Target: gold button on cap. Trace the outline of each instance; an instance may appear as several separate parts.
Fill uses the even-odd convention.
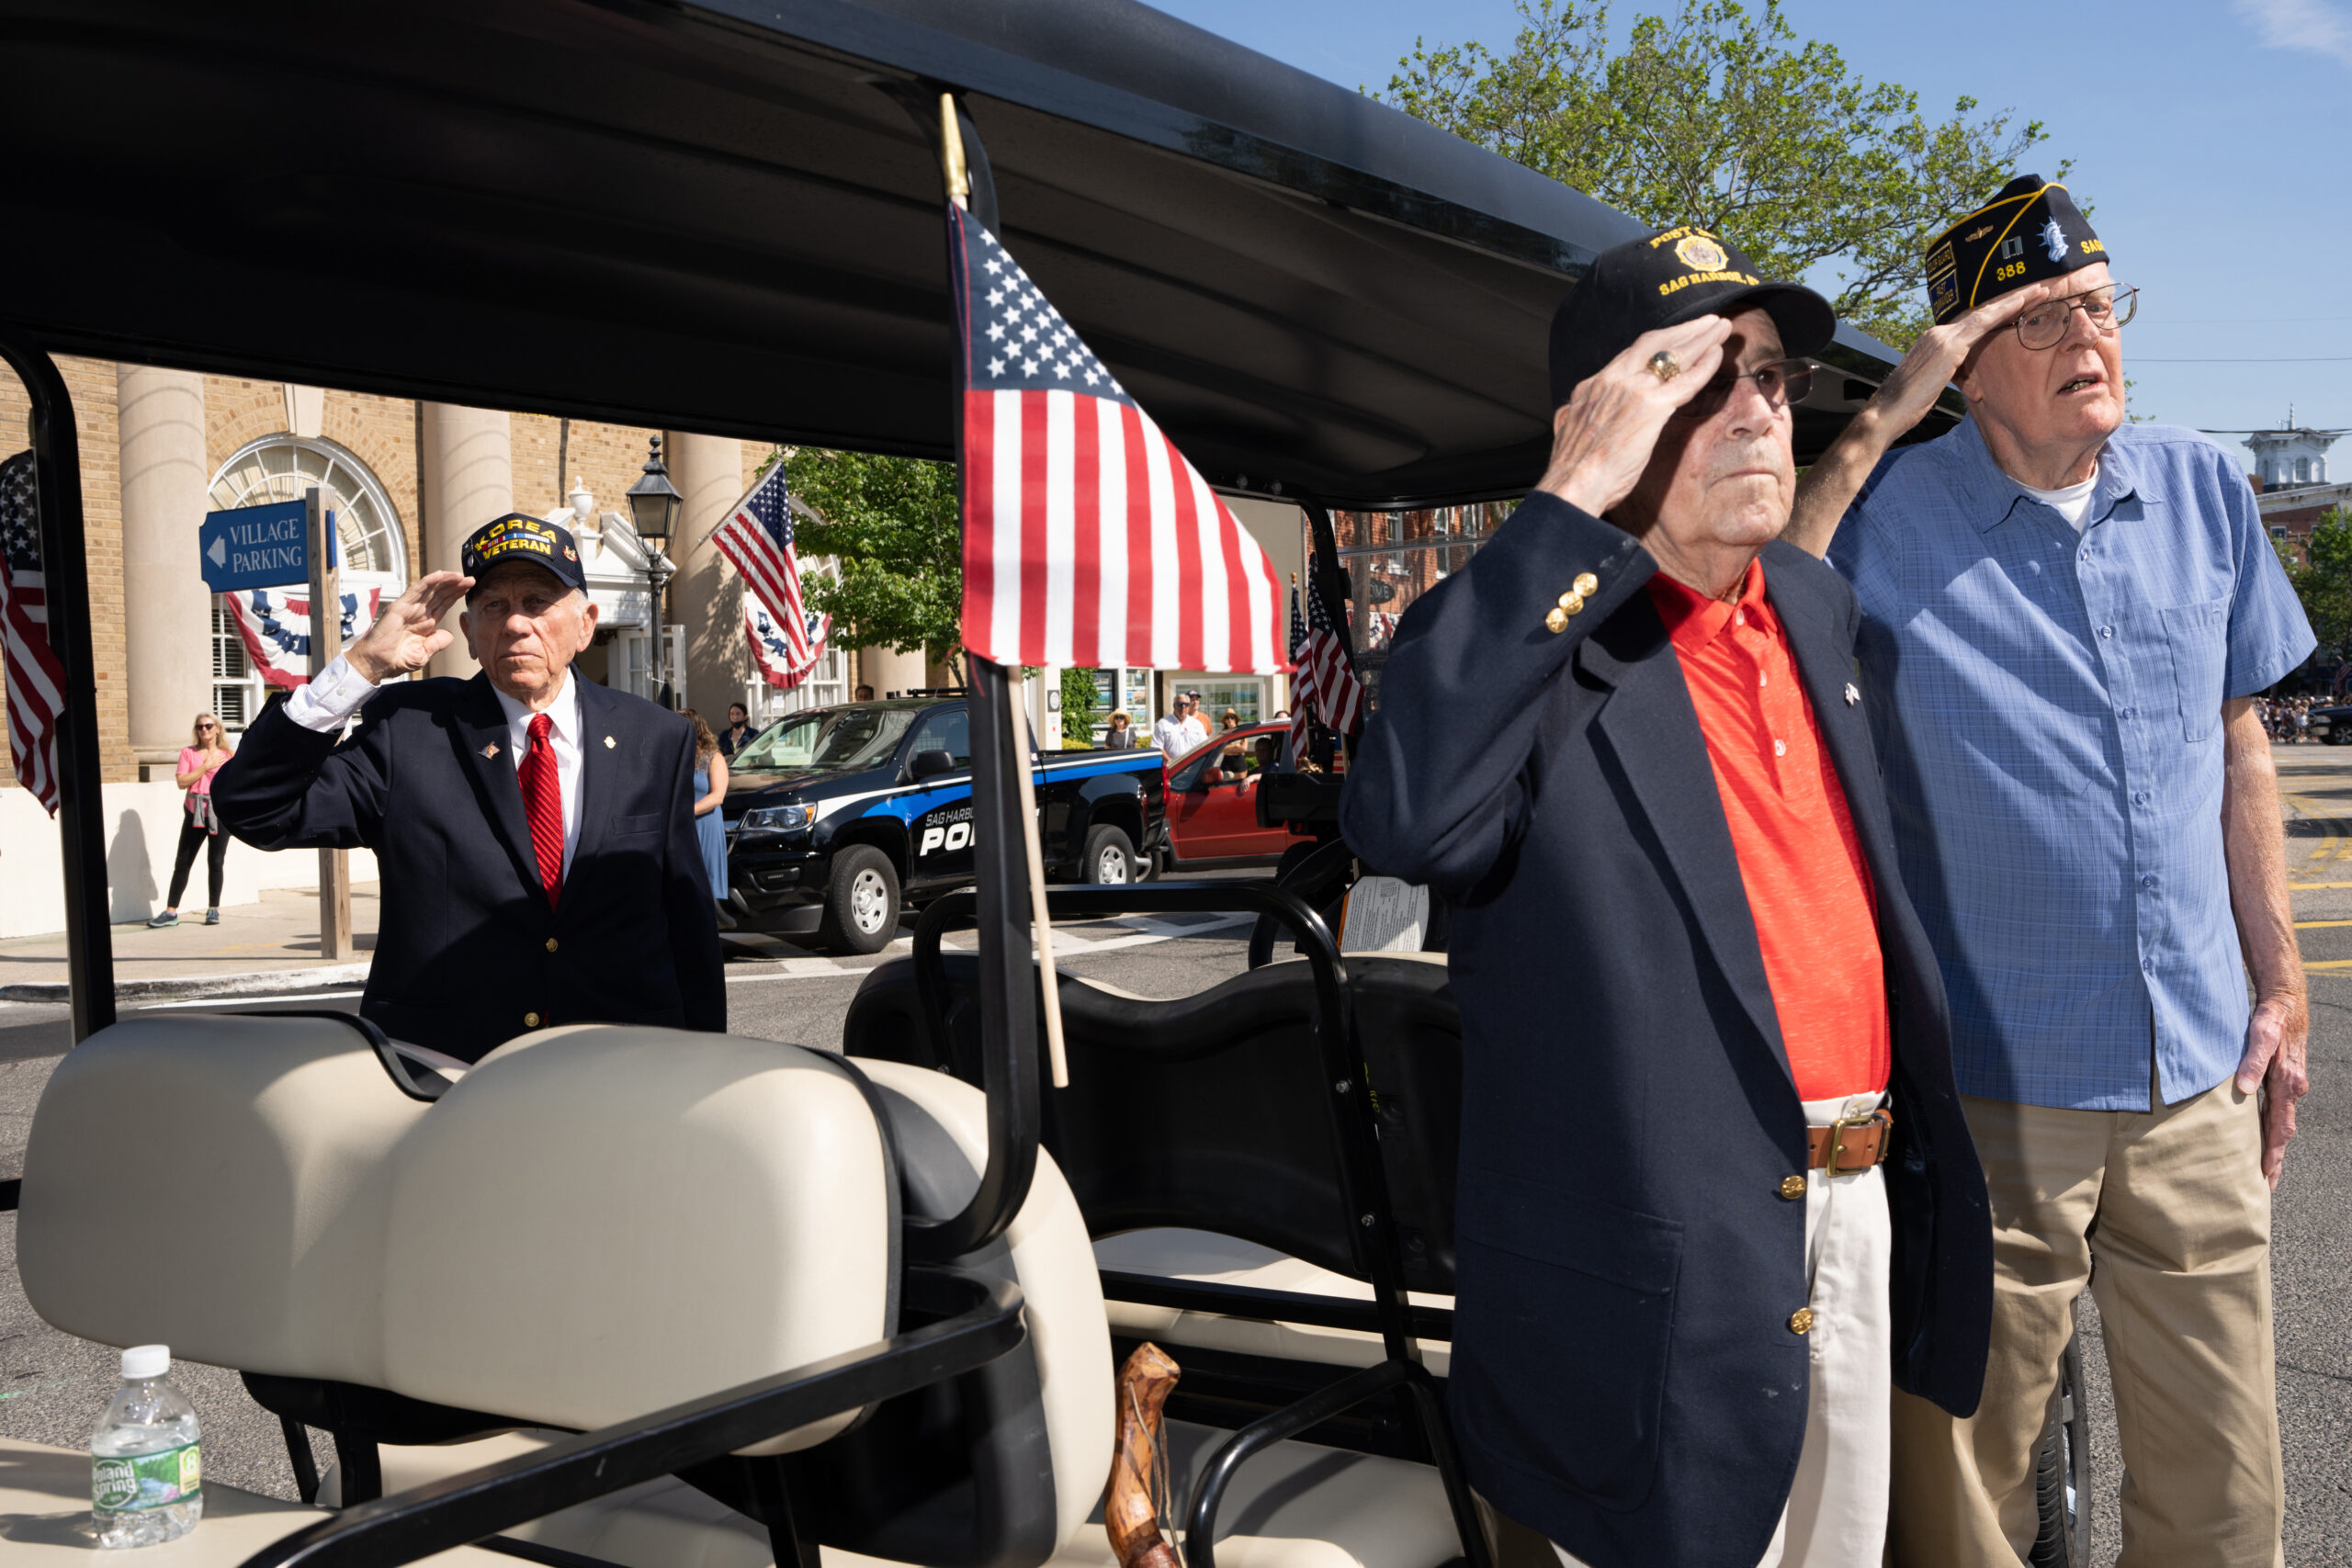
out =
[[[1564,631],[1568,620],[1568,614],[1564,610],[1555,606],[1544,616],[1544,624],[1548,630],[1555,634]]]
[[[546,941],[545,947],[547,952],[551,953],[557,952],[559,947],[558,940],[551,937]]]
[[[528,1011],[524,1016],[524,1021],[526,1028],[536,1029],[540,1024],[540,1015],[535,1011]]]
[[[1788,1328],[1794,1334],[1802,1336],[1809,1332],[1815,1322],[1815,1312],[1809,1307],[1801,1307],[1788,1318]]]
[[[1578,574],[1573,581],[1573,592],[1580,596],[1589,596],[1596,592],[1599,585],[1597,577],[1589,571]]]
[[[1804,1175],[1791,1174],[1781,1179],[1778,1187],[1778,1193],[1781,1198],[1792,1201],[1804,1197],[1807,1190],[1807,1179]]]

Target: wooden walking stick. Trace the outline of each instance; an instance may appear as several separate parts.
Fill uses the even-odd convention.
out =
[[[1180,1367],[1155,1345],[1145,1343],[1131,1355],[1120,1371],[1115,1393],[1117,1406],[1114,1454],[1103,1512],[1107,1533],[1120,1568],[1182,1568],[1178,1556],[1160,1533],[1160,1518],[1168,1487],[1162,1408],[1181,1376]]]

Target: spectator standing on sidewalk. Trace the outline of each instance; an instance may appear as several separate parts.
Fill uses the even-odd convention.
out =
[[[179,922],[178,905],[186,890],[199,845],[206,850],[209,897],[204,924],[219,925],[228,835],[223,833],[211,796],[213,775],[233,754],[225,745],[225,734],[216,716],[204,712],[194,720],[190,745],[179,751],[175,780],[184,792],[184,814],[166,908],[147,923],[153,928],[175,927]]]
[[[1992,1200],[1996,1268],[1992,1346],[1980,1408],[1969,1417],[1896,1395],[1891,1525],[1894,1561],[1968,1568],[2025,1557],[2036,1540],[2036,1462],[2078,1293],[2092,1288],[2100,1308],[2128,1474],[2120,1504],[2130,1561],[2269,1568],[2280,1552],[2283,1483],[2271,1320],[2270,1203],[2306,1079],[2306,995],[2290,908],[2276,776],[2255,694],[2299,666],[2314,641],[2233,457],[2197,431],[2127,423],[2120,336],[2135,299],[2064,188],[2022,176],[1928,251],[1931,329],[1804,479],[1786,536],[1838,567],[1860,600],[1860,698],[1879,739],[1904,880],[1917,899],[1951,1002],[1953,1067]],[[1971,412],[1950,434],[1891,451],[1955,379]]]
[[[721,754],[729,760],[755,737],[756,732],[750,722],[748,709],[742,703],[729,705],[728,728],[717,736],[717,745]]]
[[[720,810],[729,788],[729,771],[722,739],[715,735],[697,711],[690,708],[682,711],[695,728],[695,759],[692,784],[695,831],[714,902],[725,903],[729,887],[724,823]]]

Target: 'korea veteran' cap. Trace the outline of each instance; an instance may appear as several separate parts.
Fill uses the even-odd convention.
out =
[[[1701,228],[1684,225],[1604,250],[1555,313],[1550,338],[1551,386],[1555,408],[1568,401],[1573,390],[1645,333],[1704,316],[1762,307],[1775,321],[1787,356],[1809,355],[1828,344],[1837,319],[1828,300],[1803,285],[1760,279],[1752,262],[1734,245]]]
[[[548,571],[568,588],[585,590],[584,572],[572,535],[567,529],[529,514],[512,513],[495,519],[471,534],[461,546],[459,563],[460,574],[479,580],[492,568],[521,560]]]
[[[2011,180],[1992,201],[1947,231],[1928,250],[1925,278],[1933,319],[1939,326],[2005,293],[2110,259],[2103,245],[2064,186],[2048,183],[2030,174]]]

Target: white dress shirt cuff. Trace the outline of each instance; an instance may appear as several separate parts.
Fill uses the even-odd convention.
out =
[[[291,722],[315,732],[326,733],[340,728],[378,688],[349,665],[346,659],[339,655],[318,675],[294,693],[286,705],[286,716]]]

